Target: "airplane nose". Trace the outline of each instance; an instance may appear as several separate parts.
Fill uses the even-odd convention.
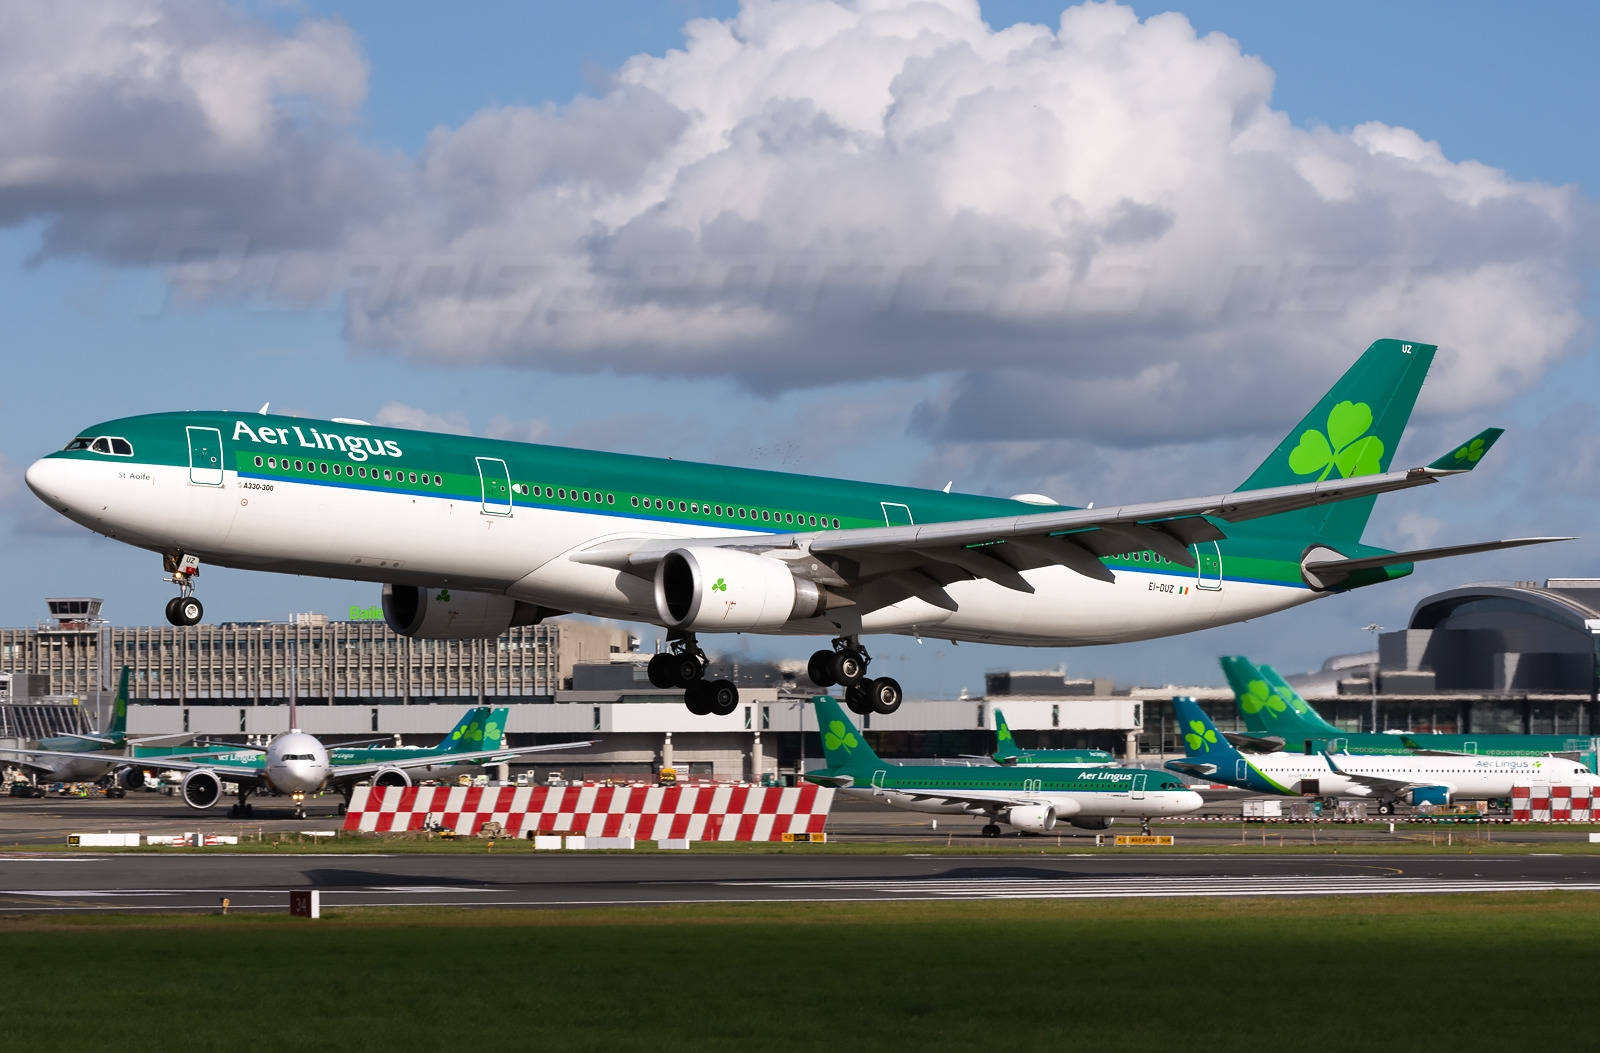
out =
[[[29,488],[42,500],[55,506],[60,503],[59,494],[60,490],[61,466],[59,461],[48,458],[42,458],[32,463],[25,472],[25,480]]]

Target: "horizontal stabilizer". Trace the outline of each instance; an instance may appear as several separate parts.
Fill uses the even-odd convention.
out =
[[[1272,753],[1282,751],[1285,747],[1285,740],[1277,736],[1257,736],[1239,732],[1223,732],[1224,737],[1237,749],[1254,753]]]
[[[1488,428],[1446,454],[1427,465],[1428,470],[1443,472],[1462,472],[1472,470],[1504,432],[1501,428]]]
[[[1169,769],[1195,776],[1203,776],[1207,777],[1214,776],[1219,769],[1215,763],[1197,762],[1182,760],[1171,760],[1164,765]]]
[[[1306,582],[1319,589],[1335,588],[1358,571],[1396,565],[1575,539],[1571,537],[1530,537],[1430,548],[1353,558],[1321,558],[1333,550],[1322,548],[1313,550],[1301,566]]]

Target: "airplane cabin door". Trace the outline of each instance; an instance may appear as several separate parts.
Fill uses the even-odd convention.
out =
[[[508,467],[504,461],[497,458],[477,457],[476,461],[481,481],[482,505],[481,510],[483,514],[506,516],[510,516],[512,511],[511,490]]]
[[[1222,570],[1220,548],[1216,542],[1196,544],[1195,549],[1197,560],[1197,588],[1215,591],[1222,589]]]
[[[1141,773],[1133,776],[1132,784],[1129,795],[1131,800],[1145,800],[1148,775]]]
[[[189,479],[192,484],[207,486],[221,486],[223,482],[222,441],[220,430],[208,427],[186,426],[189,451]]]
[[[875,770],[871,778],[871,783],[872,788],[881,792],[883,788],[884,781],[886,777],[886,769]]]
[[[884,514],[886,526],[907,526],[914,525],[912,515],[908,506],[900,503],[880,502]]]

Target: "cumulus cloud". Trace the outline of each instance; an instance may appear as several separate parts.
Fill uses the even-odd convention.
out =
[[[0,66],[15,92],[0,108],[23,128],[18,143],[0,144],[0,218],[46,217],[46,251],[73,249],[132,259],[174,229],[205,246],[243,232],[230,256],[172,272],[192,295],[245,291],[302,303],[340,293],[352,342],[425,360],[730,379],[757,392],[888,379],[923,384],[912,426],[932,439],[1082,439],[1136,447],[1200,435],[1273,431],[1307,404],[1306,376],[1331,377],[1374,337],[1394,335],[1444,345],[1424,407],[1457,411],[1527,385],[1577,340],[1590,206],[1575,190],[1518,180],[1484,164],[1451,159],[1418,131],[1369,122],[1347,130],[1301,127],[1270,103],[1275,73],[1223,34],[1201,35],[1178,13],[1143,19],[1111,2],[1068,7],[1056,24],[991,29],[974,0],[748,0],[733,19],[690,21],[681,49],[629,59],[601,94],[560,105],[491,108],[432,134],[417,159],[376,156],[345,125],[363,95],[365,67],[342,26],[310,20],[283,34],[205,0],[93,7],[93,17],[30,13]],[[142,140],[127,158],[91,131],[109,122]]]
[[[386,187],[398,184],[392,164],[359,144],[345,132],[365,96],[367,65],[348,29],[334,22],[306,21],[287,35],[213,0],[88,0],[72,4],[11,5],[4,14],[0,51],[0,224],[43,218],[43,254],[87,253],[131,264],[162,263],[187,255],[333,245],[356,223],[378,219],[387,203]]]

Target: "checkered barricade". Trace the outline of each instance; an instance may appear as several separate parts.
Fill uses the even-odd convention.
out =
[[[629,837],[641,840],[779,841],[785,833],[808,834],[823,831],[835,791],[814,785],[780,788],[722,784],[704,786],[436,787],[357,787],[343,827],[346,832],[396,832],[441,829],[464,835],[476,834],[487,822],[499,822],[509,836],[521,837],[539,834],[565,834],[592,837]]]
[[[1600,792],[1588,786],[1551,785],[1513,786],[1512,801],[1512,821],[1553,822],[1589,822],[1600,815]]]

